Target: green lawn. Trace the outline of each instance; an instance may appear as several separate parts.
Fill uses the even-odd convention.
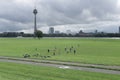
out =
[[[119,65],[120,67],[120,40],[106,39],[98,39],[92,38],[88,39],[83,38],[79,39],[68,39],[62,38],[58,39],[52,38],[45,38],[38,40],[39,39],[25,38],[21,39],[13,38],[0,38],[0,56],[6,56],[19,57],[23,57],[23,54],[30,54],[32,58],[33,58],[32,54],[33,55],[37,53],[41,55],[42,56],[46,56],[50,55],[52,57],[50,58],[46,58],[52,60],[70,61],[76,62],[89,63],[98,64],[115,65]],[[72,50],[71,54],[70,51],[67,55],[67,51],[66,53],[65,48],[70,49],[73,45],[73,49],[77,50],[75,56]],[[40,57],[34,57],[34,58],[43,59]],[[51,50],[48,54],[47,50],[49,49]],[[57,53],[55,54],[57,55],[53,56],[53,52]],[[52,51],[56,49],[56,51]]]
[[[0,80],[120,80],[120,75],[116,75],[106,74],[99,73],[87,72],[75,70],[64,69],[60,69],[49,67],[36,66],[32,65],[22,64],[9,63],[5,62],[0,62]]]

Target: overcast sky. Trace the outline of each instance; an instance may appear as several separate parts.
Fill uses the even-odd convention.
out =
[[[49,27],[53,27],[56,29],[54,30],[59,30],[63,32],[66,32],[66,30],[70,30],[73,32],[77,32],[80,30],[82,30],[88,32],[94,31],[97,29],[98,31],[109,32],[118,32],[118,28],[120,24],[120,0],[0,0],[0,32],[15,31],[23,31],[28,33],[32,33],[34,24],[33,23],[34,16],[32,12],[36,4],[37,10],[38,8],[37,21],[37,27],[44,32],[48,32]]]

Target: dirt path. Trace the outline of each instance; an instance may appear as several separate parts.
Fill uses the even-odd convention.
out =
[[[54,61],[42,60],[30,59],[18,58],[4,57],[0,57],[0,62],[10,62],[15,63],[28,64],[42,66],[56,67],[57,68],[68,69],[79,70],[83,71],[96,72],[102,73],[113,74],[120,74],[120,69],[119,71],[120,67],[120,66],[110,66],[100,65],[86,64],[82,64],[76,63],[66,62]]]

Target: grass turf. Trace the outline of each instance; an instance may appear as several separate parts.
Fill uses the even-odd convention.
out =
[[[23,55],[27,53],[28,54],[33,55],[37,53],[41,55],[41,56],[45,56],[49,55],[52,57],[46,59],[53,60],[70,61],[77,62],[88,63],[97,64],[114,65],[119,65],[120,67],[120,40],[108,39],[92,39],[94,38],[86,39],[85,38],[79,39],[75,39],[67,38],[69,39],[61,38],[45,38],[40,40],[36,39],[28,38],[23,38],[19,39],[15,38],[0,38],[0,56],[6,56],[19,57],[23,57]],[[68,53],[65,50],[65,48],[70,49],[72,47],[76,50],[76,54],[74,55],[73,51]],[[54,56],[53,57],[53,53],[55,49],[56,47],[56,52],[55,50],[56,55]],[[31,57],[34,58],[42,59],[41,57]],[[50,49],[50,51],[48,54],[47,50]]]
[[[87,72],[75,70],[63,69],[61,69],[49,67],[36,66],[32,65],[22,64],[10,63],[4,62],[0,62],[0,80],[120,80],[120,76],[119,75],[105,74],[99,73]]]

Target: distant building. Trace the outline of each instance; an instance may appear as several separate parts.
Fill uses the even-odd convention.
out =
[[[20,36],[22,37],[24,34],[24,32],[3,32],[2,35],[4,37],[19,37],[17,36],[21,37]]]
[[[98,32],[98,30],[95,30],[95,34],[99,33]]]
[[[120,33],[120,25],[119,27],[119,35]]]
[[[66,32],[67,34],[71,34],[72,33],[71,30],[67,30]]]
[[[49,29],[49,34],[54,34],[54,29],[55,28],[51,27]]]
[[[55,34],[60,34],[60,31],[55,31]]]
[[[85,33],[81,30],[80,29],[79,34],[82,34]]]

